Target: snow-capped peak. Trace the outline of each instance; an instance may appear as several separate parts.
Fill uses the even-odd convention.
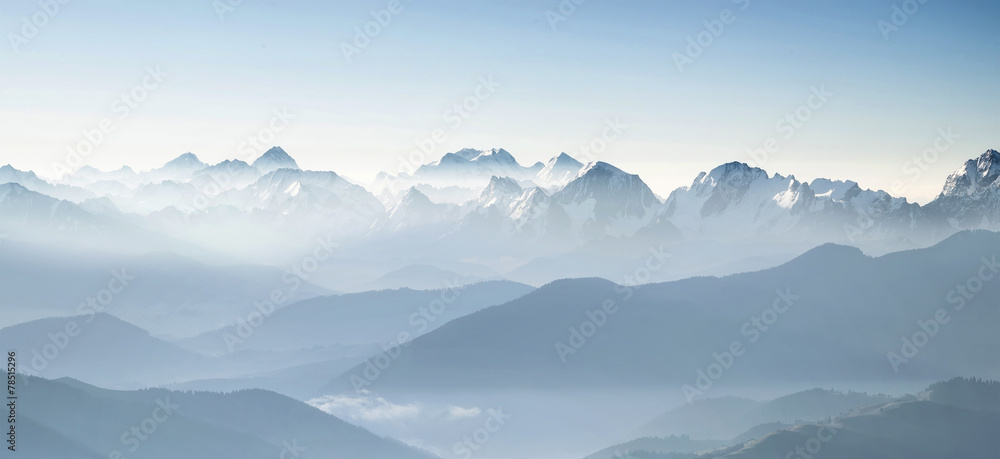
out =
[[[748,185],[752,181],[769,178],[767,172],[762,169],[750,166],[745,163],[739,162],[731,162],[719,166],[706,173],[702,172],[697,176],[692,185],[691,189],[703,189],[723,186],[728,187],[740,187]],[[775,178],[784,178],[776,174]]]
[[[252,163],[252,166],[263,174],[269,173],[279,169],[299,169],[299,167],[293,158],[289,155],[279,146],[275,146],[268,150],[260,157]]]
[[[653,207],[660,204],[659,200],[638,175],[629,174],[607,163],[599,161],[590,163],[580,172],[579,176],[570,182],[561,190],[552,197],[562,205],[580,206],[590,202],[594,204],[592,219],[606,222],[618,217],[635,218],[645,218]]]
[[[942,196],[962,196],[975,195],[990,187],[1000,187],[1000,151],[989,149],[977,158],[968,160],[965,164],[948,177],[942,191]]]
[[[554,157],[547,162],[539,172],[537,176],[540,182],[547,185],[557,184],[561,185],[566,183],[578,176],[585,165],[565,153],[560,153],[558,156]]]
[[[486,194],[488,193],[519,194],[523,191],[520,185],[514,180],[508,177],[503,177],[493,176],[490,182],[482,193]]]
[[[1000,227],[1000,178],[1000,152],[991,148],[978,157],[970,160],[948,177],[940,195],[924,208],[939,215],[945,215],[952,226],[962,228],[980,228],[996,230]]]
[[[522,188],[513,178],[493,176],[489,184],[485,187],[480,195],[480,204],[487,207],[493,205],[500,207],[506,207],[516,199],[524,192]]]
[[[507,166],[518,165],[518,163],[514,157],[504,149],[500,148],[501,149],[492,149],[484,151],[472,160],[474,161],[484,163],[494,163],[498,165],[505,165]]]
[[[462,163],[473,162],[488,165],[501,165],[505,166],[518,165],[516,159],[508,152],[501,148],[497,149],[481,150],[469,148],[465,148],[456,152],[447,153],[438,161],[430,164],[435,165],[439,165],[451,163]]]
[[[488,184],[492,176],[509,177],[520,182],[534,179],[541,166],[529,168],[521,166],[510,152],[500,148],[487,150],[474,150],[469,148],[445,154],[439,160],[419,166],[412,174],[401,174],[390,187],[401,191],[411,186],[420,185],[431,186],[441,189],[457,187],[472,190],[481,189]],[[474,197],[474,193],[460,202]]]
[[[443,217],[447,206],[436,204],[415,187],[411,187],[393,206],[389,208],[384,218],[376,224],[374,229],[378,232],[386,232],[391,233],[407,227],[414,227],[439,222]]]
[[[546,220],[549,215],[559,215],[555,218],[563,217],[564,220],[568,220],[565,212],[559,213],[563,209],[557,205],[553,206],[550,196],[541,188],[536,187],[524,189],[521,195],[516,198],[510,205],[510,218],[515,221],[520,230],[525,229],[525,225],[531,224],[532,219],[544,227],[537,229],[541,230],[548,226]],[[554,224],[558,224],[561,222],[550,222]]]

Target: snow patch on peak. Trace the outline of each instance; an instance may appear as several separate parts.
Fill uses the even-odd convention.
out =
[[[499,149],[491,149],[483,152],[472,160],[474,161],[494,163],[498,165],[513,166],[517,166],[519,165],[515,158],[507,151],[501,148]]]
[[[445,156],[449,155],[453,155],[466,160],[470,161],[484,153],[483,150],[474,149],[470,148],[465,148],[456,152],[447,154]]]
[[[706,173],[700,173],[692,185],[692,188],[705,187],[744,185],[750,182],[761,179],[768,179],[768,175],[766,171],[756,167],[752,167],[744,163],[734,161],[719,166]],[[785,178],[777,174],[773,177],[780,180]]]
[[[464,149],[451,153],[447,153],[438,161],[431,165],[440,165],[450,163],[460,163],[473,162],[486,164],[487,163],[509,166],[510,165],[518,165],[517,161],[511,154],[502,148],[498,149],[481,150],[469,148]]]
[[[950,225],[957,228],[981,228],[993,230],[1000,229],[1000,151],[989,149],[978,157],[966,161],[964,165],[949,176],[946,181],[941,194],[924,208],[930,211],[947,217]]]
[[[849,180],[844,181],[827,179],[823,178],[819,178],[807,184],[813,191],[816,197],[821,198],[828,198],[837,201],[843,201],[849,197],[849,193],[856,194],[855,188],[860,191],[860,188],[856,182]]]
[[[579,178],[587,176],[608,175],[614,175],[618,176],[625,175],[632,175],[626,173],[620,169],[608,163],[601,161],[588,163],[583,169],[581,169],[577,177]]]
[[[583,164],[565,153],[561,154],[549,160],[541,169],[537,175],[540,182],[546,185],[562,185],[579,176],[584,166]]]
[[[520,185],[514,180],[508,177],[504,177],[492,176],[490,182],[484,191],[485,192],[490,191],[494,191],[505,193],[521,193],[522,189]]]
[[[444,220],[448,207],[444,204],[437,204],[415,187],[410,187],[404,195],[392,206],[388,210],[384,217],[374,224],[372,228],[375,233],[392,234],[407,228],[413,228],[440,223]]]
[[[479,202],[483,207],[496,206],[505,209],[524,192],[522,188],[515,180],[508,177],[503,177],[493,176],[489,184],[485,187],[480,195]]]
[[[565,207],[571,218],[576,224],[593,222],[601,226],[610,226],[614,222],[620,223],[629,219],[639,222],[646,222],[660,202],[638,175],[629,174],[607,163],[598,161],[590,164],[573,180],[553,196],[554,200]],[[635,228],[627,224],[613,229],[625,234],[632,234]]]

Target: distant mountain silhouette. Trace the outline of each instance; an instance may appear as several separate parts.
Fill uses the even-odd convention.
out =
[[[747,459],[784,457],[798,448],[817,459],[838,458],[871,458],[902,457],[922,459],[942,459],[958,457],[979,458],[1000,457],[1000,445],[995,436],[1000,430],[1000,413],[996,409],[989,411],[973,410],[935,402],[910,400],[891,402],[855,411],[836,418],[830,424],[805,424],[772,433],[761,438],[726,450],[698,456],[699,459],[734,458]],[[975,393],[966,393],[967,400],[976,397]],[[980,402],[991,403],[996,400],[992,398]]]
[[[237,346],[236,350],[249,349],[274,351],[333,345],[380,344],[397,341],[400,333],[405,332],[411,338],[435,329],[449,321],[494,305],[502,304],[528,293],[534,289],[530,286],[508,281],[489,281],[458,287],[453,292],[443,284],[432,290],[398,289],[319,297],[291,304],[276,312],[254,330],[252,336]],[[222,335],[235,332],[235,326],[230,326],[204,333],[196,337],[179,341],[184,347],[210,353],[227,352],[227,347]]]
[[[306,298],[334,293],[298,278],[289,279],[281,269],[268,266],[234,263],[225,265],[211,264],[168,252],[155,252],[142,255],[126,256],[80,252],[62,252],[34,246],[0,244],[0,287],[5,293],[0,300],[0,307],[5,312],[0,327],[47,317],[108,312],[148,330],[158,336],[188,337],[233,322],[237,316],[245,316],[256,309],[253,303],[268,300],[274,290],[281,292],[284,300],[276,306],[284,306]],[[67,253],[75,255],[72,261],[63,260]],[[108,291],[109,283],[118,292]],[[47,288],[53,284],[60,288]]]
[[[690,459],[717,459],[721,458],[762,459],[809,456],[818,459],[875,458],[898,457],[936,459],[959,457],[982,458],[999,456],[1000,446],[994,435],[1000,428],[1000,382],[975,379],[956,378],[933,385],[916,396],[892,398],[814,390],[797,393],[752,406],[745,400],[730,398],[700,401],[680,408],[660,418],[660,426],[669,415],[678,423],[673,428],[684,428],[682,420],[703,418],[707,407],[714,408],[712,416],[720,427],[733,424],[733,412],[750,410],[767,411],[779,407],[795,409],[804,405],[823,406],[829,409],[845,408],[840,415],[825,415],[823,422],[791,425],[779,423],[762,424],[730,441],[694,440],[689,437],[644,437],[609,447],[591,455],[585,459],[655,458]],[[754,431],[761,434],[755,438],[747,436]],[[697,407],[701,414],[691,413]]]
[[[225,394],[201,392],[180,392],[155,389],[136,391],[109,391],[67,379],[54,381],[25,376],[19,383],[19,453],[26,457],[67,459],[107,457],[117,451],[124,457],[159,459],[192,458],[214,459],[224,457],[256,459],[277,458],[286,449],[295,448],[283,454],[290,458],[294,452],[303,457],[394,459],[427,459],[435,457],[393,440],[384,439],[296,400],[263,390],[248,390]]]
[[[683,385],[695,386],[699,371],[716,362],[712,354],[727,351],[733,342],[741,342],[744,351],[718,383],[727,384],[803,381],[838,381],[848,375],[856,381],[934,379],[971,371],[990,376],[997,374],[995,349],[1000,347],[994,324],[1000,322],[1000,282],[987,282],[956,311],[958,301],[950,291],[979,275],[1000,245],[998,232],[961,232],[935,246],[872,258],[851,247],[823,245],[781,266],[762,271],[717,278],[697,278],[631,288],[595,278],[555,281],[511,302],[458,319],[414,341],[374,383],[373,389],[449,391],[459,388],[520,386],[541,388],[674,386],[680,395]],[[886,354],[901,352],[904,340],[920,330],[917,322],[932,319],[939,308],[946,308],[951,318],[909,362],[894,368]],[[773,325],[764,329],[749,322],[776,304],[788,312],[770,315]],[[331,392],[350,390],[349,372],[326,387]],[[618,311],[602,319],[597,312],[610,300]],[[587,330],[590,337],[579,336],[582,323],[598,321]]]
[[[850,393],[819,389],[812,389],[780,397],[769,401],[759,402],[733,397],[697,400],[670,411],[652,420],[640,429],[639,434],[660,436],[678,434],[686,434],[699,439],[713,438],[718,439],[729,439],[742,434],[758,425],[777,422],[787,424],[818,420],[843,413],[855,408],[891,401],[891,397],[854,392]]]

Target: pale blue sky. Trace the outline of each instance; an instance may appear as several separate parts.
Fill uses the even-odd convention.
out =
[[[85,140],[81,131],[98,127],[102,118],[112,119],[115,128],[85,160],[102,170],[127,165],[146,170],[190,150],[209,163],[235,157],[239,142],[267,125],[275,109],[288,108],[297,118],[275,138],[305,168],[330,169],[366,182],[379,170],[397,170],[400,156],[414,150],[414,140],[442,128],[447,139],[435,146],[434,157],[465,147],[506,147],[525,165],[577,149],[601,134],[607,117],[617,117],[627,128],[598,158],[638,174],[661,195],[692,180],[698,172],[730,160],[751,161],[747,151],[773,137],[780,148],[763,165],[769,172],[792,173],[804,181],[820,176],[857,179],[865,187],[891,190],[895,180],[905,196],[923,203],[938,192],[945,177],[965,160],[1000,145],[1000,34],[996,33],[1000,2],[928,0],[885,40],[876,23],[892,18],[894,1],[758,1],[705,1],[631,1],[587,0],[553,30],[545,13],[559,8],[559,0],[452,1],[402,0],[402,9],[362,52],[347,62],[340,50],[388,1],[244,1],[220,20],[210,0],[136,1],[72,0],[14,52],[10,33],[20,33],[23,19],[41,11],[36,0],[6,0],[0,12],[0,162],[50,175],[53,161],[64,161],[67,148]],[[727,7],[736,18],[680,73],[672,57]],[[117,97],[141,83],[149,65],[159,65],[168,75],[124,120],[112,108]],[[789,140],[774,127],[778,120],[806,102],[814,86],[834,94]],[[459,128],[444,119],[447,109],[475,92],[480,77],[491,75],[500,86]],[[906,161],[933,145],[939,128],[950,127],[959,139],[917,176]]]

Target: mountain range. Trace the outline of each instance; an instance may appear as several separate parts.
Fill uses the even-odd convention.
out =
[[[96,252],[82,247],[62,248],[33,244],[8,242],[0,245],[0,287],[6,292],[0,303],[4,309],[0,327],[42,318],[106,312],[141,326],[158,336],[179,337],[191,336],[232,323],[235,318],[257,310],[255,303],[271,303],[271,294],[277,290],[281,296],[275,307],[291,304],[300,300],[334,293],[276,267],[241,263],[222,257],[202,261],[174,253],[158,251],[137,255]]]
[[[696,440],[686,435],[676,436],[644,437],[612,446],[586,457],[585,459],[690,459],[811,457],[817,459],[906,457],[921,458],[974,457],[994,457],[1000,454],[1000,444],[989,434],[1000,428],[1000,382],[954,377],[947,381],[935,383],[920,393],[898,397],[872,396],[863,393],[839,394],[816,390],[781,397],[787,401],[794,398],[801,402],[814,403],[817,395],[828,402],[831,396],[847,399],[848,394],[852,402],[829,405],[822,418],[803,419],[792,424],[774,423],[762,424],[729,441]],[[721,422],[731,421],[732,410],[713,411],[694,408],[692,414],[711,415]],[[768,406],[782,403],[781,399],[768,402],[746,402],[742,405]],[[740,405],[732,400],[716,399],[716,407]]]
[[[166,339],[105,313],[44,318],[0,329],[0,345],[18,352],[20,369],[47,378],[72,377],[105,387],[128,390],[157,385],[169,390],[234,392],[258,387],[290,396],[379,435],[400,439],[446,457],[454,442],[480,429],[491,408],[515,415],[481,457],[525,457],[527,449],[544,457],[578,457],[617,442],[630,448],[672,448],[687,459],[709,448],[728,448],[711,457],[754,451],[754,438],[769,446],[758,458],[802,440],[841,411],[885,401],[884,397],[831,391],[800,391],[808,387],[912,386],[965,373],[997,378],[997,282],[1000,232],[965,229],[932,246],[872,257],[853,247],[825,244],[767,270],[628,286],[596,278],[565,279],[536,288],[508,281],[491,281],[424,291],[403,289],[332,295],[312,286],[309,297],[280,305],[258,323],[245,314],[256,296],[281,283],[277,270],[240,265],[221,268],[177,256],[147,255],[154,265],[142,269],[144,257],[90,260],[30,258],[11,251],[9,287],[27,299],[32,288],[45,292],[38,305],[79,295],[99,297],[120,262],[138,263],[130,288],[115,294],[109,312],[143,318],[145,326],[162,329],[164,318],[205,328],[208,304],[217,304],[221,313],[240,316],[246,325],[230,324],[190,338]],[[885,420],[877,439],[846,434],[843,439],[866,444],[859,454],[890,440],[905,450],[908,435],[892,437],[892,426],[911,428],[913,416],[949,419],[968,429],[994,422],[987,416],[966,414],[976,403],[961,386],[937,391],[933,400],[892,400],[884,409],[861,412],[858,422]],[[61,429],[32,418],[52,445],[87,452],[94,447]],[[758,403],[755,397],[726,397],[734,389],[787,387],[797,387],[793,395]],[[68,289],[39,289],[34,280],[45,266]],[[314,411],[296,409],[286,423],[311,422]],[[178,303],[205,296],[206,307],[175,310]],[[32,260],[36,265],[15,278],[18,258]],[[0,249],[45,254],[18,244],[2,244]],[[226,334],[240,337],[241,343],[227,350]],[[284,431],[270,424],[254,435]],[[231,426],[234,420],[211,418],[215,425]],[[257,401],[248,399],[233,403],[252,407]],[[985,446],[970,443],[969,455]],[[638,266],[659,261],[652,254]],[[864,423],[844,431],[864,432]],[[219,442],[240,441],[228,433]],[[146,316],[144,304],[158,305]],[[690,403],[677,407],[694,390]]]
[[[415,265],[446,272],[457,262],[513,280],[538,285],[560,278],[588,275],[620,281],[622,267],[654,247],[669,246],[677,262],[650,275],[652,280],[670,280],[701,274],[724,274],[772,266],[824,242],[846,243],[877,253],[928,246],[963,228],[1000,229],[1000,153],[992,149],[966,162],[947,179],[940,195],[924,207],[883,191],[863,189],[854,181],[818,179],[808,183],[733,161],[698,175],[689,186],[678,188],[661,200],[639,177],[600,160],[585,165],[563,152],[545,163],[521,166],[509,151],[463,149],[399,175],[382,173],[366,188],[330,171],[303,171],[286,151],[274,146],[250,164],[232,159],[210,166],[188,152],[154,170],[137,172],[127,167],[105,173],[86,166],[50,184],[29,171],[0,167],[0,222],[8,239],[109,252],[139,253],[165,249],[201,260],[226,258],[253,263],[279,265],[289,262],[289,253],[307,253],[321,237],[338,243],[338,252],[314,277],[323,288],[354,292],[390,273]],[[344,273],[345,264],[356,268]]]
[[[826,244],[772,269],[720,277],[702,277],[630,287],[599,279],[571,279],[552,282],[510,302],[456,319],[409,344],[370,388],[381,393],[438,392],[511,387],[537,390],[666,387],[677,396],[706,392],[720,378],[727,385],[758,385],[780,373],[784,383],[834,381],[848,373],[858,382],[893,381],[924,381],[950,377],[963,371],[1000,378],[996,364],[1000,337],[991,331],[1000,320],[1000,283],[980,281],[975,294],[957,293],[972,279],[987,279],[1000,268],[1000,233],[979,230],[960,232],[931,247],[869,257],[856,248]],[[922,346],[917,354],[903,348],[924,323],[933,330],[933,345]],[[324,390],[334,394],[352,388],[350,376],[365,371],[362,364],[332,381]],[[704,372],[719,359],[728,362],[724,376],[709,380]],[[741,356],[717,357],[729,351],[736,342]],[[930,324],[941,308],[946,324]],[[905,363],[887,358],[889,353],[908,356]]]

